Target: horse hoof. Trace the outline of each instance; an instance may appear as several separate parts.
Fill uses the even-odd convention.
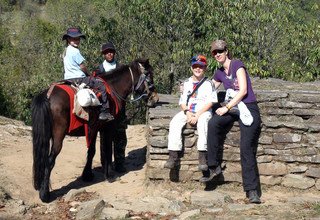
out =
[[[106,181],[110,183],[117,181],[121,180],[120,179],[120,177],[114,176],[110,177],[110,176],[106,178]]]
[[[42,202],[47,203],[49,203],[50,199],[50,194],[48,193],[41,193],[40,191],[39,196]]]
[[[116,173],[112,170],[110,168],[109,172],[105,172],[104,174],[104,178],[107,182],[111,183],[116,181],[121,178],[117,177]]]
[[[85,182],[92,182],[94,178],[94,174],[92,173],[90,174],[83,174],[82,176],[82,180]]]

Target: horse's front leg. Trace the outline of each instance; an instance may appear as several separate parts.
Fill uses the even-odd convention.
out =
[[[111,133],[109,132],[113,130],[106,128],[100,131],[100,152],[101,158],[100,156],[101,163],[103,170],[104,177],[106,180],[113,181],[115,174],[113,171],[112,166],[112,152],[113,154],[112,146],[112,142],[113,138]]]
[[[94,177],[94,175],[92,171],[92,166],[93,158],[95,154],[96,150],[96,142],[97,132],[96,132],[91,139],[91,142],[87,152],[87,161],[82,174],[82,180],[86,182],[88,182],[93,181]]]

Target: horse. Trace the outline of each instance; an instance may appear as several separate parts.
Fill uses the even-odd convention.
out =
[[[51,87],[39,93],[33,98],[31,107],[33,154],[33,185],[35,190],[39,191],[39,197],[44,202],[50,202],[50,174],[55,165],[55,161],[62,148],[65,136],[70,134],[68,130],[71,118],[70,113],[70,100],[69,96],[65,90],[58,86]],[[159,99],[153,84],[153,69],[148,59],[139,59],[133,61],[128,65],[123,65],[113,70],[107,74],[102,74],[98,76],[110,89],[109,100],[111,110],[115,114],[127,100],[127,97],[131,94],[136,94],[146,102],[148,106],[154,106]],[[103,129],[108,126],[108,122],[100,121],[98,118],[99,112],[98,108],[90,107],[89,112],[89,121],[85,122],[87,126],[87,133],[90,140],[87,152],[87,161],[81,176],[84,181],[89,181],[93,180],[92,161],[95,154],[95,145],[98,131],[102,131],[103,137],[109,133]],[[108,177],[108,170],[110,166],[112,155],[105,154],[103,168],[104,176]],[[76,132],[74,136],[83,136],[84,132]],[[110,153],[110,149],[103,149]]]

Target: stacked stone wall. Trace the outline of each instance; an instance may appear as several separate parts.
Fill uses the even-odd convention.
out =
[[[286,82],[278,80],[253,80],[253,86],[256,94],[262,117],[262,131],[260,136],[257,157],[261,183],[268,185],[278,185],[303,189],[314,187],[320,191],[320,97],[319,84],[315,83],[311,84],[303,84]],[[197,138],[197,132],[195,128],[187,126],[183,130],[183,137],[184,149],[179,168],[172,170],[164,169],[163,166],[168,157],[167,142],[169,124],[173,116],[180,111],[177,95],[161,95],[158,106],[149,110],[147,119],[148,125],[147,178],[152,179],[169,179],[177,181],[186,181],[197,180],[202,176],[202,172],[198,172],[198,154],[196,146]],[[241,174],[239,140],[240,135],[238,123],[236,122],[231,130],[228,134],[224,144],[223,163],[224,168],[223,175],[223,181],[242,182]]]

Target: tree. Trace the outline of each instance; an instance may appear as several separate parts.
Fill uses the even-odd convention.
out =
[[[161,93],[171,93],[176,80],[190,77],[190,59],[193,55],[201,53],[208,57],[209,67],[206,75],[210,77],[218,65],[210,55],[210,43],[216,39],[225,39],[234,57],[242,59],[245,63],[251,75],[261,77],[275,77],[289,80],[302,81],[310,81],[319,79],[320,51],[319,4],[317,0],[281,0],[269,1],[261,0],[233,1],[229,0],[223,1],[216,0],[204,1],[189,0],[185,1],[151,0],[110,0],[106,1],[100,0],[87,1],[83,0],[63,0],[49,1],[27,0],[10,1],[0,0],[0,98],[5,104],[0,105],[1,114],[29,121],[29,108],[31,97],[40,90],[46,88],[53,82],[63,78],[63,65],[61,55],[64,51],[65,43],[61,39],[67,28],[73,26],[80,27],[87,38],[81,45],[81,51],[90,70],[94,69],[102,60],[100,49],[101,44],[107,41],[111,41],[116,45],[118,57],[123,64],[139,57],[148,57],[154,68],[156,86]]]

